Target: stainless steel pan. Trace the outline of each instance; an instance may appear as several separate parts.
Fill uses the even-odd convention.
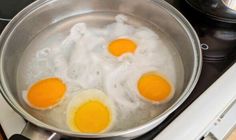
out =
[[[1,36],[0,42],[1,50],[0,67],[1,93],[10,105],[22,116],[28,121],[41,128],[67,136],[73,137],[96,138],[131,138],[136,137],[145,133],[152,129],[159,124],[182,103],[189,95],[193,89],[198,79],[201,70],[202,60],[200,46],[198,38],[194,30],[185,18],[174,8],[164,1],[160,0],[79,0],[40,0],[35,2],[27,7],[14,17],[14,18],[6,27]],[[29,110],[22,105],[19,98],[19,94],[16,88],[16,73],[19,61],[23,52],[33,38],[37,37],[37,34],[44,30],[46,28],[69,17],[73,22],[74,17],[82,16],[95,13],[117,14],[120,13],[132,16],[157,26],[170,37],[175,44],[177,50],[181,57],[184,68],[184,85],[169,104],[168,108],[162,113],[146,123],[137,127],[125,130],[114,132],[109,132],[101,134],[82,134],[60,129],[45,122],[41,121],[37,117],[32,115]],[[103,24],[102,20],[95,22],[98,17],[94,16],[91,25],[99,24]],[[99,19],[104,18],[104,22],[111,20],[104,16],[100,15]],[[86,20],[86,16],[85,16],[84,20]]]

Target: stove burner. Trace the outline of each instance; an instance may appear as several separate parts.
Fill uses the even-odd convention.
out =
[[[230,57],[232,52],[236,51],[236,29],[234,24],[225,23],[216,21],[216,20],[211,19],[206,15],[194,9],[189,5],[184,2],[180,5],[182,5],[182,7],[180,7],[182,12],[190,22],[196,31],[199,37],[201,43],[204,44],[203,52],[203,56],[204,60],[211,61],[219,61],[226,60]]]
[[[206,15],[209,18],[222,22],[232,23],[236,23],[235,3],[235,2],[231,0],[185,0],[188,5],[192,8],[201,13]]]

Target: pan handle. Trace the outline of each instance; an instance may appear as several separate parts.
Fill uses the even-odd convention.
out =
[[[27,123],[21,134],[16,134],[12,136],[11,137],[9,140],[31,140],[29,139],[36,140],[56,140],[60,139],[60,135],[57,133],[48,131],[38,127],[29,122],[27,122]]]

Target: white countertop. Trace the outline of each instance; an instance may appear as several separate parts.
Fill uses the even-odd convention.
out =
[[[235,125],[236,121],[235,119],[236,115],[236,107],[235,103],[236,99],[236,63],[232,66],[198,98],[183,112],[169,125],[154,139],[157,140],[174,140],[190,140],[198,140],[205,137],[209,136],[209,134],[214,136],[218,140],[222,140]]]

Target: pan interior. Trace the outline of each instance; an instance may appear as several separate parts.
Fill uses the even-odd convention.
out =
[[[174,77],[175,91],[176,89],[174,96],[170,102],[159,105],[151,105],[145,108],[146,112],[136,112],[133,117],[129,117],[121,121],[127,124],[120,124],[115,126],[111,131],[127,130],[128,129],[133,128],[146,123],[161,114],[172,105],[174,104],[181,95],[184,88],[184,84],[186,83],[184,73],[184,67],[181,56],[177,48],[179,47],[178,45],[164,30],[154,23],[136,16],[118,12],[93,12],[89,13],[77,15],[60,20],[43,29],[36,35],[31,40],[23,51],[17,70],[16,87],[17,85],[17,97],[19,101],[23,108],[33,116],[39,120],[53,126],[63,129],[67,130],[65,114],[62,113],[66,111],[66,105],[61,104],[61,110],[53,110],[39,111],[31,108],[27,105],[23,99],[22,93],[31,85],[26,82],[26,75],[30,74],[29,67],[35,64],[33,62],[36,52],[41,49],[46,47],[55,46],[59,46],[69,33],[71,27],[77,23],[81,22],[86,23],[88,27],[100,28],[112,23],[115,22],[115,16],[118,14],[122,14],[128,17],[127,25],[128,24],[136,27],[143,26],[147,27],[157,33],[160,37],[170,54],[172,63],[171,70]],[[152,111],[152,115],[144,115],[144,114],[151,113]],[[41,64],[42,67],[45,64]],[[157,60],[161,58],[156,58]],[[138,118],[136,120],[135,116]],[[141,116],[143,117],[138,117],[137,116]]]

